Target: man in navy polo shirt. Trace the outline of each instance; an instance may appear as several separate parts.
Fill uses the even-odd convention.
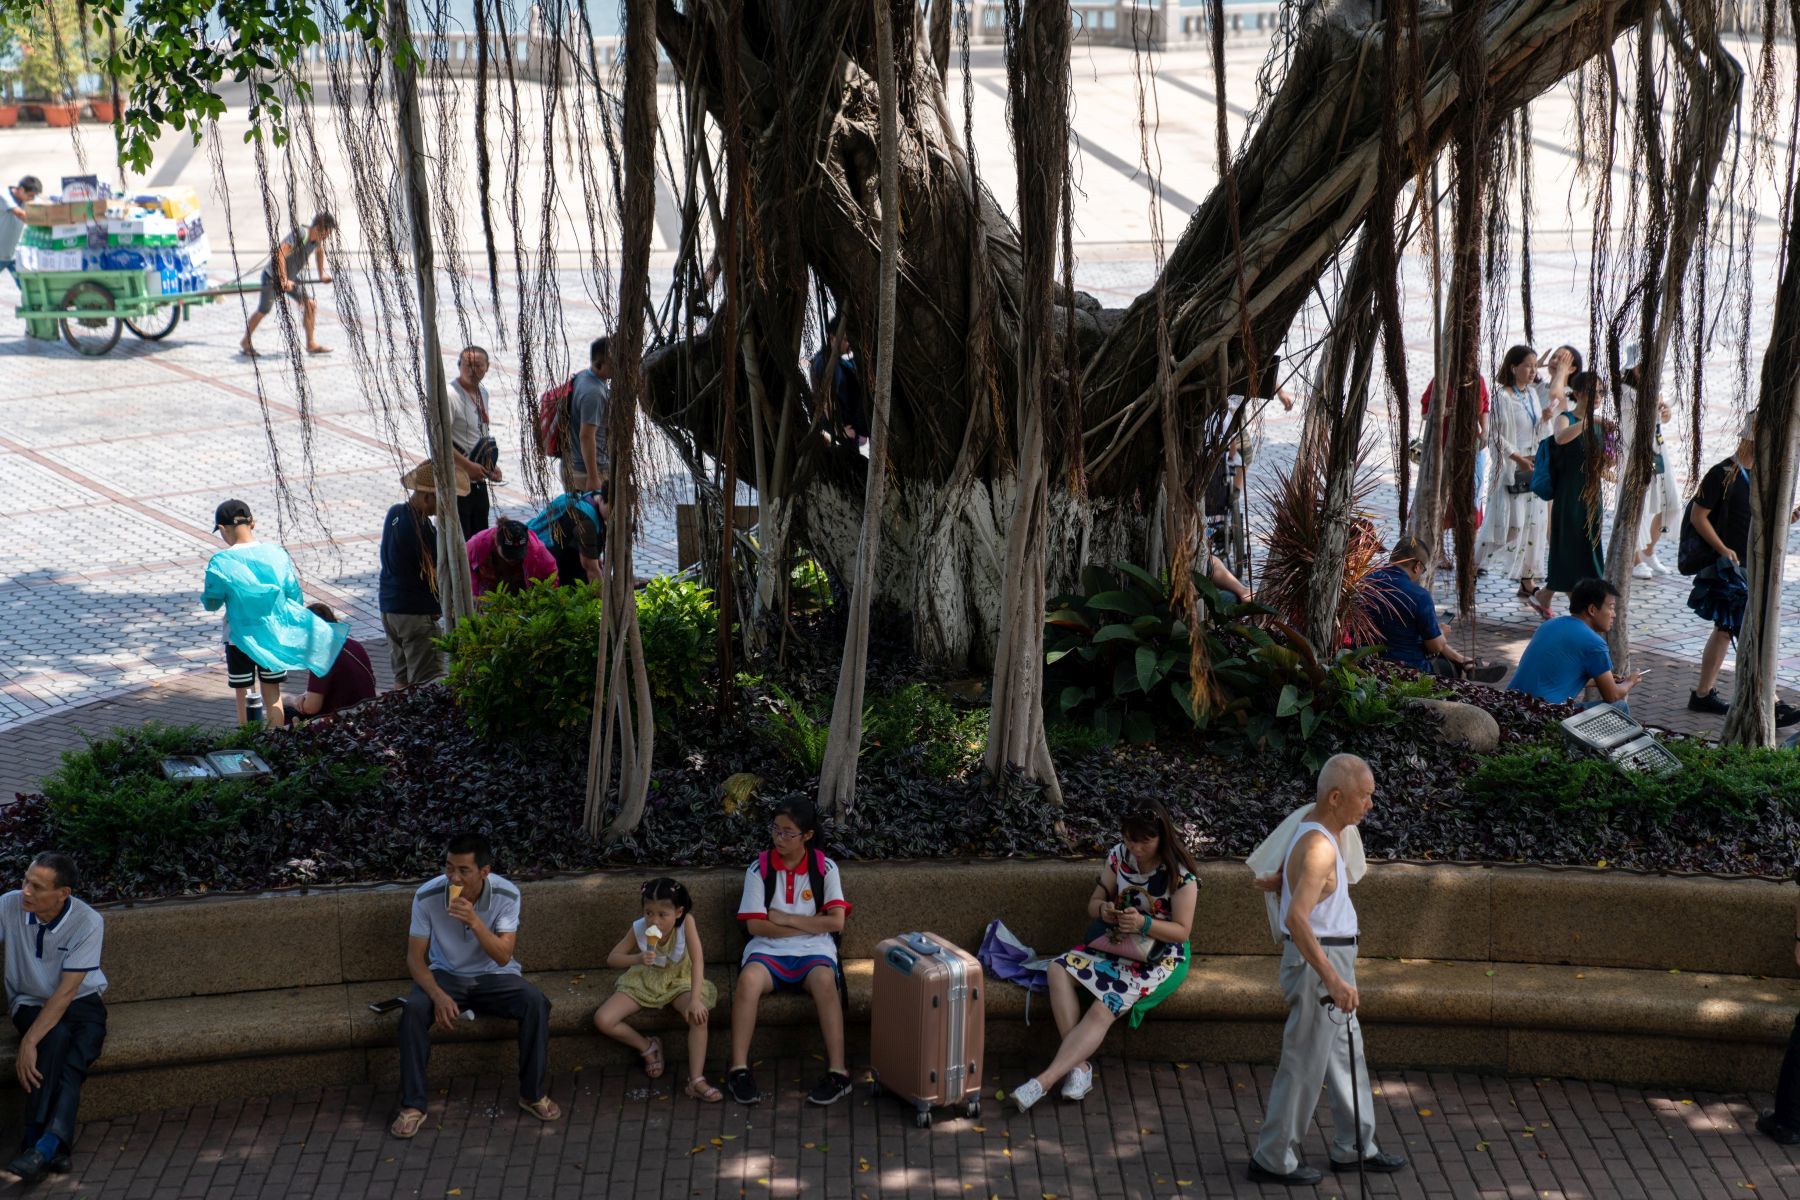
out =
[[[1505,674],[1505,665],[1480,663],[1457,652],[1441,632],[1431,594],[1422,585],[1427,548],[1415,537],[1402,537],[1391,552],[1389,565],[1371,573],[1366,582],[1366,610],[1376,626],[1383,649],[1378,656],[1427,674],[1497,683]]]
[[[550,1003],[540,990],[524,980],[514,952],[521,901],[517,887],[491,871],[492,849],[484,836],[463,833],[448,841],[445,872],[418,888],[413,901],[406,962],[415,985],[406,1002],[400,1022],[401,1108],[389,1130],[397,1138],[413,1138],[425,1119],[430,1029],[450,1031],[463,1013],[509,1018],[518,1021],[520,1107],[541,1121],[556,1121],[563,1114],[546,1090]]]
[[[101,996],[108,984],[100,968],[104,923],[100,914],[71,894],[79,881],[74,863],[64,855],[47,851],[38,855],[26,872],[21,889],[0,896],[0,937],[4,937],[4,980],[13,1022],[21,1036],[16,1065],[17,1078],[27,1095],[24,1136],[18,1153],[5,1169],[23,1186],[39,1182],[50,1172],[67,1173],[82,1085],[105,1040],[107,1015]]]

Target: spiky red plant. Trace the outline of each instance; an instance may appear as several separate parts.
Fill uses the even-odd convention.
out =
[[[1304,629],[1309,588],[1316,555],[1326,529],[1327,448],[1323,438],[1303,440],[1291,469],[1276,472],[1272,481],[1258,489],[1264,513],[1266,555],[1255,598],[1295,626]],[[1357,454],[1349,500],[1350,524],[1331,641],[1319,649],[1326,654],[1347,636],[1358,644],[1379,640],[1367,604],[1358,604],[1368,576],[1382,565],[1382,542],[1366,507],[1378,483],[1366,466],[1367,447]]]

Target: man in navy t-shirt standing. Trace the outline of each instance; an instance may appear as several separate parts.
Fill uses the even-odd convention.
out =
[[[1558,704],[1579,700],[1586,689],[1593,688],[1598,698],[1591,703],[1609,703],[1627,712],[1626,698],[1643,675],[1637,670],[1622,679],[1615,674],[1605,638],[1616,617],[1617,588],[1606,580],[1589,578],[1579,581],[1570,593],[1570,615],[1541,623],[1524,652],[1509,688]]]
[[[439,487],[432,462],[427,459],[400,480],[412,493],[406,502],[392,506],[386,515],[380,549],[379,604],[389,648],[395,688],[432,681],[444,673],[443,656],[433,643],[441,633],[434,516],[439,508]],[[468,495],[470,483],[458,466],[453,491],[457,497]]]
[[[1504,665],[1480,663],[1457,652],[1441,632],[1431,594],[1422,586],[1426,549],[1417,538],[1403,536],[1392,551],[1389,564],[1368,576],[1366,609],[1377,629],[1383,648],[1379,656],[1426,674],[1496,683],[1505,673]]]

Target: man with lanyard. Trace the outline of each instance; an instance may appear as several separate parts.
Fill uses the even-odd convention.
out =
[[[280,300],[291,299],[301,302],[306,349],[311,355],[331,352],[316,339],[317,302],[306,285],[295,278],[304,271],[309,257],[316,258],[318,284],[331,283],[331,278],[326,272],[323,246],[337,227],[333,214],[320,212],[305,230],[295,228],[271,254],[269,264],[262,272],[258,308],[249,318],[240,348],[247,357],[257,357],[252,340],[257,327]]]
[[[1316,1186],[1324,1177],[1318,1169],[1303,1165],[1299,1152],[1302,1138],[1311,1125],[1322,1083],[1326,1088],[1336,1134],[1330,1153],[1332,1169],[1393,1173],[1406,1166],[1403,1158],[1376,1148],[1372,1090],[1362,1054],[1355,972],[1359,928],[1340,840],[1345,830],[1358,825],[1372,806],[1375,783],[1371,768],[1360,756],[1337,753],[1320,770],[1312,818],[1298,825],[1283,868],[1280,913],[1285,935],[1279,980],[1289,1009],[1278,1070],[1268,1099],[1261,1135],[1249,1166],[1250,1181],[1297,1186]],[[1355,1037],[1354,1049],[1347,1042],[1346,1026]]]
[[[15,264],[17,249],[25,228],[26,205],[42,194],[42,184],[36,177],[27,175],[10,188],[7,202],[0,210],[0,265],[17,279]]]
[[[480,346],[471,345],[463,349],[458,359],[458,374],[449,387],[451,418],[450,436],[455,461],[467,474],[471,482],[469,493],[456,499],[456,510],[465,540],[488,527],[491,508],[490,484],[503,482],[497,445],[490,435],[489,394],[483,382],[490,363],[488,352]]]
[[[74,863],[62,854],[39,853],[25,873],[21,889],[0,896],[0,936],[4,936],[4,978],[13,1022],[21,1036],[15,1070],[26,1096],[24,1136],[19,1151],[6,1168],[22,1187],[37,1183],[48,1173],[68,1173],[81,1089],[91,1065],[101,1054],[106,1034],[107,1013],[101,998],[108,984],[100,967],[104,932],[102,915],[71,894],[79,881]]]

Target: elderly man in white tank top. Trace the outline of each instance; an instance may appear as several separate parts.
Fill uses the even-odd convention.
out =
[[[1326,762],[1319,775],[1313,818],[1297,826],[1283,869],[1280,916],[1285,932],[1279,979],[1289,1009],[1278,1070],[1268,1099],[1261,1134],[1248,1170],[1251,1181],[1310,1186],[1322,1181],[1322,1172],[1303,1163],[1298,1150],[1317,1106],[1321,1083],[1326,1085],[1336,1133],[1329,1156],[1334,1170],[1356,1170],[1360,1156],[1367,1171],[1394,1172],[1405,1166],[1404,1158],[1379,1151],[1375,1143],[1373,1098],[1362,1053],[1355,971],[1359,927],[1339,839],[1344,830],[1358,824],[1372,806],[1375,783],[1370,766],[1356,755],[1338,754]],[[1346,1021],[1356,1033],[1355,1071],[1345,1033]]]

